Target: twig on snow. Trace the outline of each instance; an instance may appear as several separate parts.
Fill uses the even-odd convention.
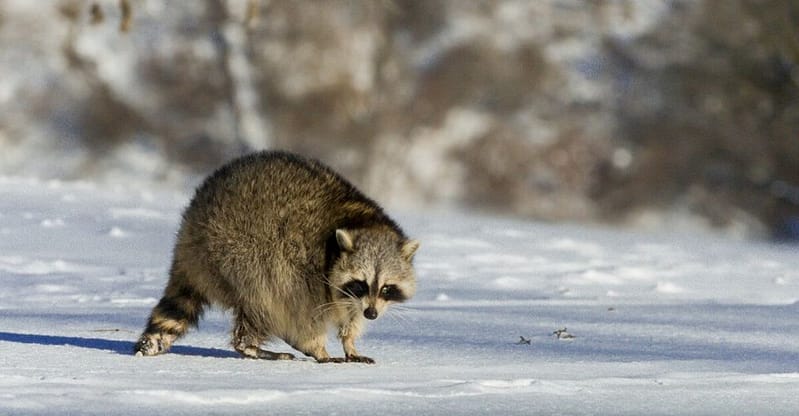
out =
[[[564,327],[564,328],[557,330],[552,333],[556,338],[556,339],[563,340],[573,339],[576,337],[575,336],[567,332],[567,328]]]

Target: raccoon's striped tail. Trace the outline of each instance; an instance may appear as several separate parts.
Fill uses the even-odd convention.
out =
[[[160,354],[168,351],[174,341],[186,333],[189,328],[196,325],[203,312],[203,308],[206,303],[205,298],[190,287],[170,282],[163,296],[152,312],[145,330],[135,345],[133,353],[137,356],[148,356]]]

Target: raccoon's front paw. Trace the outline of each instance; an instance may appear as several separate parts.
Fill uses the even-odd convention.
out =
[[[347,355],[346,358],[346,362],[353,362],[371,364],[375,364],[375,360],[369,357],[357,355]]]

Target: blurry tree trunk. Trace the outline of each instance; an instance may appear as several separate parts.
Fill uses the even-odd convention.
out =
[[[249,38],[245,25],[249,19],[244,15],[249,15],[252,7],[250,2],[240,5],[242,18],[237,20],[232,12],[230,3],[236,4],[241,2],[225,2],[221,0],[210,0],[208,4],[210,15],[218,34],[221,51],[220,58],[224,67],[229,89],[229,103],[235,119],[236,142],[247,144],[250,150],[268,148],[272,147],[271,128],[266,118],[257,93],[253,76],[253,65],[249,57]]]

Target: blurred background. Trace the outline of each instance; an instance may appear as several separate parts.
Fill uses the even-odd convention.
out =
[[[166,186],[188,191],[205,175],[229,158],[261,148],[282,148],[316,157],[333,166],[378,201],[398,210],[464,209],[544,220],[716,232],[738,238],[799,240],[799,3],[793,0],[474,0],[228,0],[169,1],[165,0],[0,0],[0,174]]]

